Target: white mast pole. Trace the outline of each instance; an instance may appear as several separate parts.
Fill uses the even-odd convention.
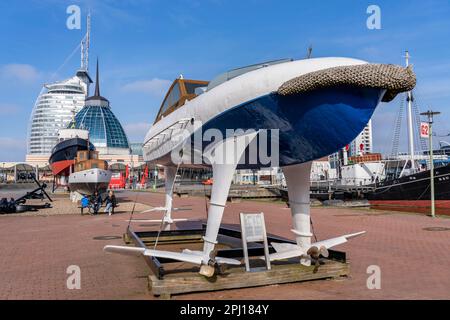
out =
[[[414,150],[414,138],[412,114],[412,96],[411,91],[408,91],[407,96],[407,100],[408,104],[407,111],[408,133],[408,141],[409,149],[411,164],[411,170],[414,171],[415,167],[414,157],[415,159]],[[410,56],[408,51],[407,50],[405,55],[406,61],[406,67],[410,66],[409,65],[409,60]]]
[[[85,64],[86,72],[90,71],[89,70],[89,55],[90,39],[91,21],[91,15],[89,11],[87,18],[87,30],[86,39]]]
[[[84,44],[84,38],[81,42],[81,63],[80,67],[82,71],[83,70],[85,69],[84,62],[85,58],[84,60],[84,51],[85,51],[84,47],[85,49]]]

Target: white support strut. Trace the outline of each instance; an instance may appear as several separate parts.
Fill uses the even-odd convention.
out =
[[[296,236],[296,241],[298,246],[305,251],[311,246],[311,240],[312,234],[310,228],[310,174],[312,162],[308,162],[302,164],[294,165],[282,168],[288,189],[288,195],[292,218],[292,223],[293,227],[292,231]],[[302,264],[308,265],[310,264],[310,260],[301,259]]]
[[[228,138],[216,145],[208,157],[212,165],[213,177],[213,183],[211,193],[210,205],[208,211],[208,217],[206,230],[204,238],[204,243],[201,268],[200,273],[206,276],[212,276],[215,268],[209,265],[211,258],[211,253],[217,243],[218,234],[230,188],[234,172],[249,143],[257,136],[257,131],[252,133],[235,137]]]
[[[171,214],[172,213],[173,197],[173,192],[175,179],[177,171],[177,167],[164,167],[165,179],[165,208],[166,212],[163,219],[164,229],[165,230],[170,230],[170,227],[173,222]]]

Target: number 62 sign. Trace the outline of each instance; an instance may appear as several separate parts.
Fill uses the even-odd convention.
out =
[[[421,138],[429,138],[429,123],[423,122],[421,122],[420,127],[420,134]]]

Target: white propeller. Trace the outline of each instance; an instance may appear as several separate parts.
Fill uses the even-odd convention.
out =
[[[276,252],[269,255],[270,261],[282,260],[297,257],[308,256],[315,259],[317,261],[320,255],[324,257],[328,257],[329,255],[328,249],[330,248],[346,242],[350,239],[365,233],[365,231],[349,234],[321,241],[311,244],[311,246],[307,248],[302,248],[296,244],[286,243],[270,243]],[[261,259],[265,260],[264,255]]]

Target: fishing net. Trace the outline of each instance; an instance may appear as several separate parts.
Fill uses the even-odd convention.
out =
[[[415,86],[416,82],[416,76],[410,67],[405,68],[400,66],[388,64],[361,64],[363,65],[342,66],[329,68],[305,74],[285,82],[278,90],[279,95],[290,95],[299,94],[319,89],[337,86],[347,86],[377,88],[387,90],[382,99],[383,102],[388,102],[393,100],[399,93],[412,90]]]

